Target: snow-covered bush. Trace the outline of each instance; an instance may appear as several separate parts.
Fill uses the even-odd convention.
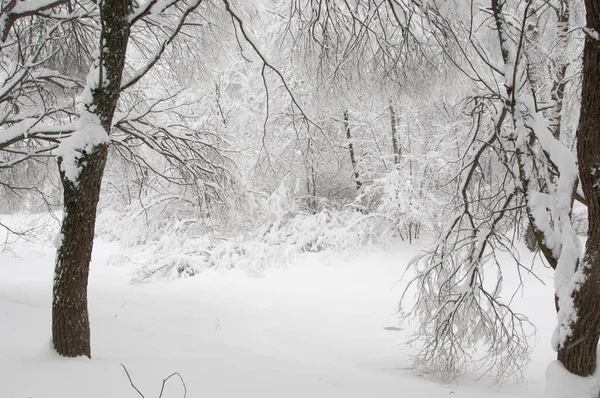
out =
[[[351,250],[395,238],[413,241],[423,229],[432,230],[438,222],[434,209],[437,204],[435,196],[428,191],[428,183],[416,166],[412,175],[401,165],[364,186],[353,203],[344,207],[320,197],[309,198],[289,179],[283,182],[270,194],[254,192],[240,184],[238,190],[227,193],[228,202],[207,210],[186,191],[159,194],[156,189],[148,189],[143,192],[144,197],[128,204],[123,212],[108,203],[98,218],[96,234],[105,239],[119,241],[125,248],[124,254],[112,262],[137,265],[134,280],[139,281],[193,276],[208,268],[219,269],[241,269],[253,275],[271,267],[283,266],[304,253]],[[122,196],[115,191],[115,200]]]
[[[316,213],[305,210],[282,184],[275,192],[265,199],[258,199],[251,206],[260,202],[263,211],[250,211],[249,216],[254,215],[254,222],[247,221],[244,233],[234,234],[244,228],[221,228],[218,224],[227,224],[226,216],[220,215],[214,219],[203,217],[192,204],[174,196],[155,197],[142,204],[130,205],[125,213],[107,209],[100,214],[96,232],[102,238],[121,242],[125,250],[121,256],[112,259],[113,264],[132,264],[137,266],[133,280],[140,281],[193,276],[208,268],[219,269],[241,269],[253,275],[272,267],[284,266],[302,253],[354,249],[379,240],[384,234],[379,217],[359,212],[352,208],[340,210],[325,209]],[[241,214],[238,208],[237,215]]]
[[[153,195],[125,207],[125,211],[105,210],[99,214],[96,229],[96,235],[110,241],[118,241],[125,247],[138,246],[160,241],[164,236],[179,236],[184,239],[202,235],[211,229],[212,220],[208,217],[204,217],[199,207],[183,196],[163,194],[165,195]]]
[[[399,167],[381,177],[374,180],[373,184],[366,186],[354,203],[362,211],[379,219],[383,229],[382,233],[388,233],[410,242],[419,237],[421,231],[434,229],[438,222],[436,210],[438,203],[434,195],[426,190],[426,182],[421,175],[410,175]]]

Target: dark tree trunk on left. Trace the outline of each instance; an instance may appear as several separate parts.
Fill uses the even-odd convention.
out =
[[[77,184],[72,183],[61,170],[61,179],[63,184],[64,214],[61,230],[62,244],[58,249],[53,291],[52,324],[53,346],[59,354],[69,357],[84,356],[91,357],[90,338],[90,330],[87,305],[87,291],[89,268],[92,251],[97,204],[99,199],[101,182],[107,155],[107,145],[100,145],[90,154],[82,158],[86,163],[81,170]]]
[[[89,320],[87,305],[87,288],[96,217],[96,212],[102,179],[107,156],[108,144],[96,145],[89,153],[83,153],[78,162],[79,174],[75,181],[71,181],[61,170],[61,176],[64,192],[64,215],[61,229],[62,243],[57,253],[53,293],[52,322],[53,346],[60,355],[71,357],[82,356],[91,357]],[[131,0],[104,0],[100,9],[102,23],[100,40],[101,50],[98,62],[101,72],[98,77],[98,85],[92,89],[92,103],[84,104],[88,113],[95,115],[106,132],[110,133],[112,121],[120,93],[120,88],[130,30],[128,15],[131,8]]]

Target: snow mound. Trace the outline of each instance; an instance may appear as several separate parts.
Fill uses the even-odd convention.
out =
[[[546,370],[546,387],[543,398],[596,398],[600,389],[600,378],[597,370],[595,375],[588,377],[583,377],[577,376],[571,373],[558,361],[550,362]]]

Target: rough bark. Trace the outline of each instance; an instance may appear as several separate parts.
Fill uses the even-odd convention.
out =
[[[538,249],[538,243],[537,238],[534,227],[533,226],[530,222],[527,222],[527,226],[525,230],[524,237],[524,241],[526,246],[530,252],[536,252]]]
[[[577,136],[577,147],[579,166],[580,182],[588,203],[589,231],[584,256],[581,265],[585,269],[586,279],[578,291],[574,292],[573,298],[578,317],[572,327],[573,331],[564,344],[559,347],[558,359],[570,372],[580,376],[589,376],[595,372],[597,360],[596,356],[600,326],[600,41],[597,36],[600,31],[600,0],[585,0],[588,33],[586,37],[583,60],[582,97],[580,118]]]
[[[89,320],[87,306],[87,286],[93,242],[97,206],[107,153],[107,144],[97,146],[79,160],[80,171],[76,181],[71,181],[61,172],[64,194],[64,215],[61,229],[62,243],[57,252],[53,293],[52,322],[53,342],[55,350],[61,355],[70,357],[81,356],[91,357]],[[87,111],[98,116],[105,131],[109,134],[120,91],[120,87],[130,29],[128,15],[131,8],[131,0],[104,0],[100,11],[102,23],[100,40],[102,50],[98,61],[106,75],[100,73],[98,87],[92,90],[93,99],[91,104],[86,104]]]
[[[491,4],[492,12],[494,16],[494,20],[496,25],[496,29],[500,45],[500,48],[504,64],[508,64],[509,60],[509,53],[506,47],[502,44],[506,39],[504,29],[502,22],[502,14],[505,1],[503,0],[491,0]],[[507,88],[509,96],[512,90],[509,88]]]
[[[107,145],[96,147],[94,152],[82,158],[84,163],[77,185],[67,179],[61,170],[64,194],[64,216],[61,229],[62,243],[58,250],[57,256],[53,290],[52,325],[53,346],[60,355],[69,357],[84,356],[91,357],[90,338],[90,330],[87,305],[87,288],[95,225],[96,211],[107,152]]]

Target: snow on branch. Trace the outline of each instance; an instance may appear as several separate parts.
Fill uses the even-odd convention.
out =
[[[600,33],[594,29],[592,28],[585,27],[583,28],[582,28],[586,35],[591,39],[596,41],[600,41]]]
[[[245,28],[243,21],[233,9],[232,9],[228,0],[223,0],[226,10],[231,17],[236,32],[238,27],[245,41],[250,45],[254,52],[261,60],[263,64],[262,75],[265,87],[267,87],[264,71],[267,68],[275,73],[283,85],[291,100],[294,105],[299,111],[304,119],[310,124],[317,128],[319,131],[323,132],[321,126],[308,117],[294,94],[290,88],[284,76],[266,57],[259,47],[253,40]],[[324,134],[325,139],[328,139]]]
[[[2,8],[0,11],[0,39],[3,43],[7,38],[10,30],[15,21],[23,17],[35,15],[62,4],[66,3],[66,0],[26,0],[22,1],[16,0],[10,0],[6,1],[2,0]]]
[[[184,27],[189,16],[199,7],[203,0],[192,0],[186,6],[178,20],[172,28],[172,30],[162,42],[159,47],[149,58],[146,64],[138,70],[125,82],[121,86],[121,92],[135,84],[152,69],[162,56],[167,48],[179,34],[182,28]],[[146,6],[141,8],[131,19],[132,24],[140,19],[150,15],[152,16],[157,15],[157,18],[160,18],[160,12],[173,5],[187,4],[181,0],[175,0],[166,2],[150,1]],[[159,21],[153,21],[159,26],[164,26],[165,24]]]
[[[572,207],[578,184],[578,171],[575,157],[571,150],[558,140],[550,129],[547,118],[537,109],[534,90],[521,62],[527,18],[531,15],[527,12],[531,3],[529,1],[524,9],[516,48],[511,47],[509,41],[500,36],[502,48],[510,55],[505,66],[507,70],[512,68],[511,104],[519,178],[527,206],[529,219],[533,226],[539,243],[546,258],[555,270],[555,290],[558,301],[558,324],[553,337],[552,345],[556,350],[571,333],[571,325],[575,322],[577,315],[574,307],[573,294],[585,280],[584,268],[579,266],[582,252],[581,244],[572,224]],[[493,13],[500,33],[508,30],[501,7]]]
[[[61,138],[69,137],[75,130],[75,126],[73,123],[61,124],[54,124],[54,118],[58,117],[62,114],[68,114],[62,109],[51,109],[40,115],[32,115],[26,116],[22,119],[9,119],[0,124],[5,129],[0,129],[0,152],[7,155],[0,160],[0,169],[4,169],[9,168],[26,160],[32,158],[42,155],[46,155],[58,146]],[[28,145],[18,145],[25,141]]]
[[[502,297],[503,266],[496,255],[497,251],[505,251],[511,254],[518,267],[524,268],[519,260],[509,235],[512,213],[519,208],[516,187],[501,182],[514,175],[510,164],[505,164],[505,176],[499,176],[495,183],[482,181],[480,172],[486,159],[495,154],[493,145],[499,138],[498,131],[493,125],[483,138],[475,134],[461,157],[463,166],[456,180],[456,211],[434,245],[412,261],[409,266],[414,269],[415,275],[407,284],[400,303],[402,318],[417,317],[421,326],[412,341],[418,344],[416,360],[419,365],[445,380],[450,380],[467,367],[476,364],[492,375],[498,382],[507,378],[521,379],[531,351],[528,335],[534,328],[522,314],[514,312]],[[414,293],[416,300],[407,310],[403,308]],[[475,116],[475,124],[481,123],[480,116]]]
[[[155,100],[147,99],[139,103],[126,114],[117,115],[114,121],[114,129],[111,139],[115,149],[124,160],[144,170],[149,170],[166,181],[177,185],[194,187],[199,184],[211,193],[216,201],[223,201],[223,193],[232,178],[228,169],[234,164],[223,152],[227,145],[226,140],[200,124],[193,115],[186,112],[194,105],[192,98],[189,103],[184,100],[186,92],[177,92],[167,97]],[[142,145],[147,148],[143,152],[137,148]],[[148,156],[148,149],[153,156]]]

